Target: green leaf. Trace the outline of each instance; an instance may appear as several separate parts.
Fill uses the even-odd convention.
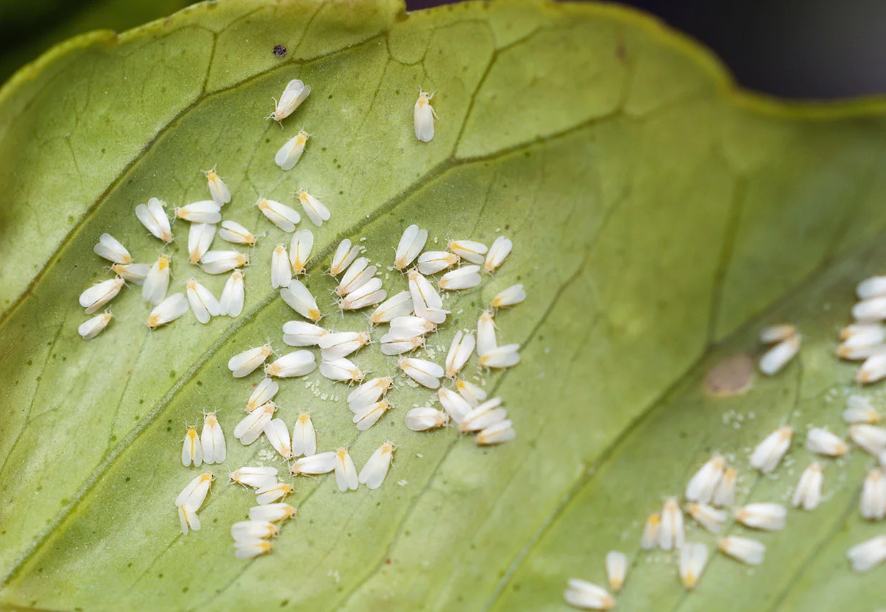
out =
[[[771,480],[748,469],[745,452],[784,419],[803,432],[808,422],[837,429],[854,367],[833,360],[833,330],[847,321],[854,282],[877,269],[886,224],[882,104],[787,105],[737,92],[708,53],[644,16],[614,6],[509,2],[464,4],[407,14],[397,1],[225,1],[201,5],[118,37],[100,31],[63,44],[17,74],[0,92],[0,399],[0,604],[10,607],[61,610],[321,609],[326,610],[552,610],[565,608],[561,593],[570,576],[604,583],[603,555],[618,547],[634,560],[618,607],[627,610],[869,610],[881,601],[880,573],[852,574],[844,558],[847,547],[879,532],[855,512],[861,475],[872,461],[857,454],[826,467],[826,502],[814,513],[791,511],[784,532],[756,535],[768,545],[767,563],[753,570],[715,555],[695,594],[683,593],[670,555],[638,552],[642,521],[715,450],[730,454],[743,475],[740,499],[783,500],[808,460],[799,434],[790,460]],[[254,503],[250,492],[224,484],[227,471],[268,458],[265,441],[243,448],[230,435],[258,374],[234,381],[225,365],[232,354],[272,339],[279,350],[281,323],[297,318],[269,287],[270,252],[285,236],[251,206],[259,195],[291,203],[299,187],[320,195],[333,219],[319,230],[308,282],[336,330],[366,325],[362,314],[335,315],[324,270],[340,239],[362,240],[392,293],[406,287],[399,273],[386,271],[403,228],[416,221],[436,239],[512,237],[515,251],[494,278],[447,301],[453,316],[429,344],[439,363],[455,330],[474,326],[478,312],[501,289],[521,281],[530,293],[526,303],[497,315],[500,339],[524,345],[518,368],[489,375],[467,368],[508,405],[519,438],[499,448],[483,449],[451,430],[418,435],[402,425],[405,412],[433,395],[404,384],[389,395],[397,409],[359,435],[342,400],[347,389],[317,376],[283,382],[279,413],[290,425],[300,410],[310,410],[324,450],[347,444],[359,467],[386,438],[398,444],[394,465],[384,487],[341,495],[330,477],[294,480],[298,518],[284,528],[272,554],[248,563],[234,559],[228,528]],[[223,215],[267,234],[253,251],[244,314],[201,325],[190,315],[152,333],[143,326],[150,308],[129,288],[110,305],[116,318],[95,341],[80,340],[78,293],[109,273],[91,249],[104,230],[119,238],[141,262],[155,259],[162,246],[139,226],[132,209],[154,195],[175,205],[208,197],[202,170],[216,163],[235,196]],[[722,356],[752,350],[761,324],[797,322],[805,337],[800,358],[775,378],[759,378],[744,396],[723,399],[703,392],[703,376]],[[231,449],[201,515],[203,530],[181,537],[172,499],[197,472],[178,463],[184,427],[203,410],[218,410]],[[289,78],[309,82],[315,90],[282,130],[265,118]],[[413,137],[412,109],[419,86],[436,93],[437,137],[426,145]],[[225,278],[211,278],[186,264],[186,228],[179,222],[171,247],[175,289],[195,274],[218,295]],[[302,125],[314,135],[300,164],[288,174],[273,165],[273,153]],[[363,369],[392,374],[395,362],[370,348],[354,358]],[[282,60],[271,52],[280,43],[289,50]]]

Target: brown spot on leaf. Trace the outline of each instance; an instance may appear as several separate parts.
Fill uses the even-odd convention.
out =
[[[705,389],[709,394],[720,397],[727,397],[743,395],[751,388],[755,374],[754,361],[750,354],[744,353],[724,357],[710,369],[705,378],[704,385]]]

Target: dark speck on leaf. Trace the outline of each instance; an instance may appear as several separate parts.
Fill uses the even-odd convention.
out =
[[[286,56],[287,50],[285,46],[281,45],[276,45],[273,50],[274,55],[279,58],[282,58]]]

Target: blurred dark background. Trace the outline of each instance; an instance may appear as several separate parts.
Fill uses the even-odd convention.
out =
[[[886,92],[886,71],[879,60],[886,58],[886,0],[629,0],[621,3],[650,12],[711,48],[729,67],[744,87],[782,97],[820,99],[846,97]],[[121,31],[168,14],[190,3],[186,0],[0,0],[0,81],[4,81],[18,68],[58,41],[91,29],[106,28]],[[408,9],[415,10],[443,4],[440,0],[407,0]]]

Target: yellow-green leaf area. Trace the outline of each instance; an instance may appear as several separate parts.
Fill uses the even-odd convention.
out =
[[[869,610],[880,604],[878,574],[853,575],[844,559],[847,547],[878,532],[855,513],[856,491],[869,460],[857,454],[826,469],[826,501],[816,513],[791,512],[785,531],[766,535],[768,562],[754,571],[715,556],[695,593],[684,594],[671,556],[638,551],[642,522],[713,450],[730,454],[743,472],[741,499],[782,501],[808,458],[799,440],[779,479],[758,478],[747,468],[746,451],[782,421],[838,428],[853,369],[832,359],[833,330],[846,322],[854,281],[878,269],[884,223],[883,108],[879,102],[790,106],[736,92],[718,64],[699,48],[649,18],[610,5],[521,2],[464,3],[410,14],[396,1],[224,0],[202,4],[119,36],[97,32],[64,43],[18,73],[0,92],[0,501],[0,606],[40,610],[562,610],[565,579],[579,577],[604,583],[603,556],[616,547],[633,560],[618,609],[729,610]],[[331,329],[365,329],[363,313],[337,314],[328,269],[332,252],[344,237],[364,245],[391,295],[407,288],[393,264],[393,247],[411,222],[430,230],[429,250],[455,238],[514,240],[511,258],[479,288],[447,297],[451,317],[420,354],[441,363],[456,329],[468,329],[497,292],[520,281],[529,292],[525,303],[496,315],[500,340],[522,344],[522,363],[510,371],[485,373],[471,361],[465,374],[504,399],[519,437],[500,448],[480,448],[453,428],[431,433],[409,432],[402,417],[434,396],[397,376],[391,412],[366,432],[357,432],[344,402],[348,387],[313,375],[281,382],[279,415],[291,426],[301,409],[311,412],[324,451],[347,445],[359,468],[385,439],[398,445],[392,470],[382,488],[341,494],[332,477],[294,479],[290,501],[300,509],[267,556],[246,562],[234,559],[229,530],[254,502],[251,493],[225,483],[229,470],[270,459],[266,441],[243,447],[230,434],[260,373],[235,381],[226,367],[230,356],[271,339],[282,353],[281,325],[298,318],[270,286],[271,251],[290,237],[266,221],[254,204],[259,195],[296,206],[298,188],[320,196],[333,218],[318,229],[307,280]],[[216,164],[235,197],[222,214],[264,235],[250,252],[244,314],[200,325],[190,313],[153,333],[144,324],[150,309],[130,287],[110,304],[116,319],[88,343],[78,336],[80,291],[109,274],[92,247],[106,230],[124,243],[139,262],[152,262],[162,250],[173,259],[174,292],[194,275],[218,296],[225,281],[187,265],[187,224],[174,224],[175,241],[164,249],[136,220],[133,207],[155,196],[175,206],[209,197],[202,171]],[[785,320],[798,323],[805,339],[800,358],[775,378],[758,377],[744,396],[725,398],[704,394],[703,375],[724,356],[755,350],[759,326]],[[172,500],[197,471],[179,462],[183,428],[204,410],[218,410],[230,451],[201,514],[203,530],[182,537]],[[295,77],[313,86],[311,97],[280,127],[266,119],[286,83]],[[436,90],[437,136],[428,144],[415,140],[411,114],[419,89]],[[313,135],[297,168],[284,173],[272,162],[276,150],[302,126]],[[395,374],[395,362],[375,349],[358,352],[353,361],[376,375]]]

